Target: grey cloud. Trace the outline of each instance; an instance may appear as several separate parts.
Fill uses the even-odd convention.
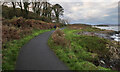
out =
[[[81,2],[64,2],[60,3],[63,7],[65,11],[64,16],[64,18],[68,18],[69,19],[71,23],[86,23],[97,24],[101,23],[114,24],[118,23],[118,8],[115,4],[117,3],[112,3],[100,2],[102,3],[96,2],[87,2],[89,3],[85,2],[87,3]]]

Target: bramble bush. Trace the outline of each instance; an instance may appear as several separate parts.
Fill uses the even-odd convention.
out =
[[[59,24],[49,23],[44,22],[39,20],[30,19],[26,19],[22,17],[17,17],[19,18],[15,17],[12,19],[6,19],[2,21],[3,25],[2,31],[3,41],[2,39],[3,43],[4,43],[4,42],[16,39],[21,39],[19,38],[26,36],[24,35],[28,35],[31,34],[33,29],[40,29],[38,30],[43,29],[52,29],[54,26],[55,24],[58,28],[59,27],[61,26]]]
[[[69,40],[65,39],[65,35],[64,32],[59,29],[55,30],[56,31],[52,34],[52,38],[55,44],[65,46],[67,45],[68,41]]]

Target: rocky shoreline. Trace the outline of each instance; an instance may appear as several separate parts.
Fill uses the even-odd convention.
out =
[[[94,36],[96,36],[102,38],[108,39],[111,40],[115,40],[115,37],[111,37],[114,36],[118,35],[119,38],[120,36],[120,31],[112,31],[108,32],[110,31],[103,32],[105,31],[93,32],[89,32],[83,31],[85,32],[79,32],[76,34],[81,35]]]
[[[97,61],[99,65],[103,67],[110,68],[113,70],[117,70],[120,71],[120,42],[112,41],[110,43],[106,44],[106,48],[110,49],[109,50],[109,54],[105,57],[100,57],[98,61]]]

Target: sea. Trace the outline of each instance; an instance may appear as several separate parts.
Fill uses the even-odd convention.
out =
[[[115,41],[119,41],[120,43],[120,26],[92,26],[94,27],[102,29],[110,30],[117,31],[117,33],[112,35],[113,36],[109,36],[115,40]]]

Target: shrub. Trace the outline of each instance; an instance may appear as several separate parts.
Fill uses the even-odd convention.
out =
[[[108,48],[107,50],[106,45],[107,43],[105,39],[102,39],[97,37],[85,36],[78,36],[80,37],[73,38],[76,40],[78,44],[82,46],[82,47],[87,49],[88,52],[96,53],[101,57],[102,56],[106,56],[108,52]]]
[[[58,29],[52,34],[52,38],[55,44],[65,46],[67,45],[67,39],[66,41],[64,32],[59,29]]]
[[[30,34],[31,34],[33,29],[51,29],[55,26],[53,25],[57,25],[59,28],[59,24],[48,23],[38,20],[30,19],[26,19],[22,17],[15,17],[12,19],[6,19],[2,21],[3,25],[3,29],[2,32],[3,30],[2,36],[3,34],[3,42],[9,41],[15,39],[19,39],[24,36]]]
[[[20,37],[21,30],[20,29],[16,29],[14,26],[10,26],[4,25],[2,27],[2,39],[3,43],[7,41],[9,41],[15,39],[19,39]]]

